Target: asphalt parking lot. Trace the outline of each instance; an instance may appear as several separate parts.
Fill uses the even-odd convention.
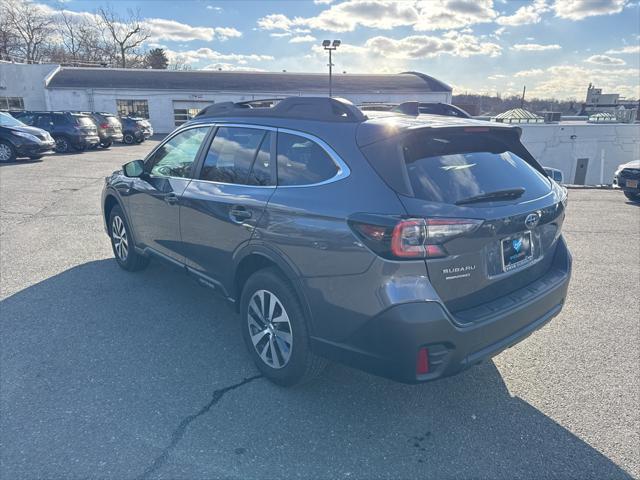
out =
[[[637,308],[640,289],[640,207],[627,202],[620,191],[571,190],[565,232],[574,257],[574,274],[565,310],[551,324],[501,355],[456,377],[416,386],[398,384],[338,365],[331,366],[318,382],[293,389],[279,388],[260,378],[245,352],[236,315],[218,296],[177,272],[156,263],[142,273],[128,274],[117,267],[102,225],[99,202],[104,176],[129,160],[143,157],[156,142],[79,154],[47,156],[41,161],[0,165],[0,272],[1,278],[0,477],[4,479],[67,479],[354,478],[624,479],[640,476],[640,327]]]

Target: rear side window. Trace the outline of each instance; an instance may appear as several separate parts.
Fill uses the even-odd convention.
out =
[[[235,184],[254,185],[267,185],[271,184],[270,150],[271,132],[259,129],[232,127],[220,127],[217,131],[205,158],[200,178],[204,180]]]
[[[413,135],[408,138],[402,148],[407,174],[415,197],[430,201],[453,204],[461,200],[477,195],[504,190],[524,188],[525,192],[520,200],[537,198],[549,192],[549,180],[513,151],[510,145],[491,135],[469,133],[467,134]]]
[[[277,151],[278,185],[307,185],[319,183],[332,178],[338,173],[338,167],[325,150],[313,141],[301,136],[285,133],[278,133]]]

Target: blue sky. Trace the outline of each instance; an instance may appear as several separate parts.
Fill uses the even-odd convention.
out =
[[[455,93],[469,92],[510,94],[520,92],[525,84],[530,96],[583,99],[589,81],[609,91],[636,98],[640,96],[640,8],[638,0],[408,0],[397,2],[381,0],[252,1],[214,1],[208,0],[138,1],[48,0],[39,3],[76,12],[93,12],[97,7],[108,5],[124,15],[128,9],[139,9],[152,35],[148,46],[163,46],[173,58],[178,58],[196,68],[326,72],[327,57],[319,45],[323,39],[340,39],[342,43],[334,58],[336,72],[358,73],[363,72],[382,73],[415,70],[430,74],[452,85]]]

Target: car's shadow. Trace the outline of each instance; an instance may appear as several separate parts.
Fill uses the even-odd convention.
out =
[[[101,260],[74,267],[10,296],[1,302],[1,386],[2,478],[132,478],[142,474],[142,478],[292,477],[329,478],[348,476],[352,478],[630,478],[626,472],[587,443],[520,398],[511,396],[492,361],[457,376],[429,384],[413,386],[398,384],[340,366],[332,366],[317,382],[293,389],[278,388],[261,378],[228,391],[224,389],[258,374],[244,350],[236,313],[226,303],[182,274],[152,263],[146,271],[132,275],[118,269],[113,260]]]

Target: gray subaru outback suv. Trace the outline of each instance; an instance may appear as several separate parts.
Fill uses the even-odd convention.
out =
[[[233,302],[240,314],[241,328],[249,353],[264,376],[281,385],[292,385],[318,373],[328,358],[402,382],[417,383],[455,374],[519,342],[559,313],[564,304],[571,271],[571,257],[561,233],[567,193],[554,182],[520,142],[519,128],[465,119],[419,114],[406,104],[401,112],[362,112],[344,99],[295,97],[266,108],[251,108],[250,104],[223,103],[210,106],[166,138],[143,160],[132,161],[106,179],[102,200],[105,223],[118,265],[131,271],[143,268],[151,257],[175,265]]]

